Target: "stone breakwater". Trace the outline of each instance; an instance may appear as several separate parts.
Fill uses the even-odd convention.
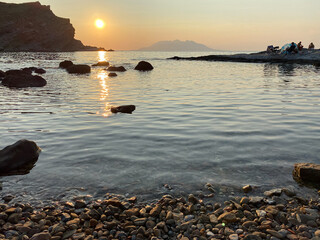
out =
[[[168,59],[177,60],[182,60],[205,61],[212,61],[235,62],[259,63],[286,63],[309,64],[313,64],[316,66],[320,66],[320,50],[308,50],[306,49],[296,54],[286,54],[288,55],[280,54],[263,52],[247,54],[222,55],[212,55],[196,57],[180,57],[176,56]]]
[[[240,239],[251,240],[269,239],[274,240],[280,239],[301,240],[311,239],[320,240],[320,220],[319,216],[320,204],[319,199],[307,199],[297,196],[293,190],[285,189],[276,189],[265,192],[263,197],[257,196],[250,196],[235,197],[224,202],[223,204],[198,198],[191,194],[186,198],[175,198],[169,195],[163,196],[158,202],[151,204],[139,203],[136,197],[126,198],[122,196],[106,194],[103,200],[96,200],[86,201],[86,197],[78,197],[72,202],[54,203],[50,206],[39,209],[28,204],[0,204],[0,239],[46,240],[73,239],[83,240],[98,239],[102,240],[113,239],[180,239],[184,240],[193,239],[225,239],[236,240]],[[8,197],[4,201],[10,202],[12,198]]]

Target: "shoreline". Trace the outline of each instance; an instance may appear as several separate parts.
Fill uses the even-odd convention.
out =
[[[210,61],[233,62],[256,63],[286,63],[295,64],[293,63],[300,64],[313,64],[320,67],[320,49],[316,50],[307,50],[307,49],[298,53],[285,55],[272,53],[262,52],[246,54],[219,55],[211,55],[195,57],[182,57],[176,56],[167,59],[172,60],[180,60],[201,61]]]
[[[240,196],[230,198],[222,204],[211,198],[205,198],[191,194],[185,197],[173,197],[169,195],[165,195],[158,199],[156,203],[141,203],[136,196],[129,198],[120,195],[106,194],[103,199],[95,199],[89,200],[84,196],[77,197],[71,202],[54,202],[50,205],[39,208],[33,207],[28,203],[0,204],[0,239],[51,239],[55,240],[62,239],[82,239],[86,240],[95,239],[186,239],[229,239],[233,240],[244,239],[270,239],[274,240],[281,239],[299,240],[312,239],[316,240],[320,239],[320,217],[320,204],[319,197],[307,199],[289,188],[277,188],[264,192],[263,196],[254,194],[254,189],[250,194],[244,193]]]

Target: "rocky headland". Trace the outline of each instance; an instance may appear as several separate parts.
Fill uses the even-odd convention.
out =
[[[84,45],[81,41],[74,38],[75,34],[75,30],[69,19],[57,17],[51,10],[50,6],[42,5],[38,2],[34,2],[18,4],[0,2],[0,51],[14,52],[25,51],[41,52],[46,51],[50,52],[69,51],[92,51],[101,50],[98,48]]]
[[[168,59],[179,60],[183,60],[206,61],[212,61],[235,62],[259,63],[286,63],[309,64],[313,64],[320,67],[320,49],[314,50],[304,49],[298,53],[294,54],[267,53],[266,51],[262,52],[246,54],[245,53],[241,54],[223,55],[213,55],[194,57],[180,57],[176,56]]]

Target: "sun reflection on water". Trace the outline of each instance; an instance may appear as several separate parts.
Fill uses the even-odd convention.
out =
[[[97,77],[99,80],[99,81],[101,88],[100,97],[100,101],[105,101],[107,98],[109,94],[109,87],[107,83],[108,78],[108,74],[106,71],[102,70],[98,73]],[[111,111],[110,113],[110,108],[111,108],[109,103],[107,102],[106,101],[105,106],[102,112],[98,111],[97,114],[100,115],[100,114],[105,117],[112,115]],[[99,54],[100,56],[100,51]]]
[[[106,53],[108,52],[104,51],[98,51],[98,54],[99,60],[97,61],[102,62],[103,61],[107,61],[107,58]]]

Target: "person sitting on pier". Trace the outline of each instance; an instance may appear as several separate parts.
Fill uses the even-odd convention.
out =
[[[297,45],[293,42],[292,42],[289,48],[288,48],[285,50],[289,53],[297,53],[298,52],[297,47]]]
[[[314,49],[315,47],[312,41],[309,45],[308,49]]]
[[[303,45],[302,45],[301,41],[300,41],[297,46],[299,51],[301,51],[303,49]]]

